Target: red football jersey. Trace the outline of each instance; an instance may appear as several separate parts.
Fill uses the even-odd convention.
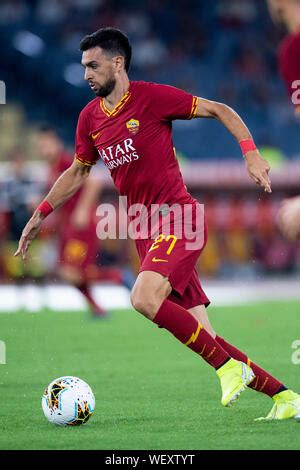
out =
[[[197,97],[176,88],[169,86],[140,81],[130,83],[129,89],[117,106],[110,112],[106,107],[103,99],[98,97],[91,101],[82,111],[79,117],[76,134],[76,158],[82,163],[93,166],[100,157],[109,170],[120,195],[126,195],[128,206],[140,203],[150,209],[151,204],[186,204],[194,201],[184,185],[182,177],[174,151],[172,139],[172,120],[179,119],[189,119],[194,117],[197,107]]]
[[[286,84],[289,93],[291,97],[296,96],[296,90],[295,85],[293,89],[293,83],[300,80],[300,59],[299,61],[300,53],[300,33],[296,34],[292,34],[287,36],[280,45],[278,57],[279,65],[280,72]],[[294,103],[298,110],[300,108],[300,103]],[[299,84],[297,87],[299,91]]]

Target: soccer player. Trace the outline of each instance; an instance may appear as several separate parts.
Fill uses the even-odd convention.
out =
[[[295,106],[295,112],[300,115],[300,18],[300,0],[268,0],[271,15],[275,22],[284,26],[287,30],[289,34],[283,40],[278,50],[278,62],[280,73],[285,83],[292,102]],[[279,214],[279,219],[282,232],[288,238],[292,240],[300,239],[300,196],[284,200]]]
[[[200,205],[188,192],[183,182],[172,144],[172,121],[176,119],[207,118],[217,118],[233,135],[240,144],[250,177],[267,192],[271,192],[268,163],[261,157],[246,126],[238,115],[226,105],[196,97],[174,87],[139,81],[129,81],[128,74],[131,56],[131,47],[127,37],[119,30],[112,28],[103,28],[81,40],[82,60],[86,79],[96,96],[80,113],[76,135],[76,154],[73,163],[56,182],[25,227],[15,254],[25,256],[31,241],[38,233],[44,219],[50,212],[64,204],[86,181],[93,164],[101,158],[110,171],[115,184],[121,195],[127,195],[129,208],[136,204],[143,204],[149,211],[154,203],[159,205],[162,216],[176,203],[178,207],[189,206],[194,217]],[[160,222],[158,236],[154,241],[149,234],[136,240],[137,249],[141,262],[141,268],[131,294],[132,306],[147,318],[170,332],[181,342],[198,354],[215,369],[220,380],[222,392],[221,404],[231,406],[248,386],[273,398],[274,405],[267,419],[281,419],[300,416],[300,396],[285,387],[282,383],[248,359],[246,355],[217,335],[210,324],[206,311],[209,301],[202,289],[195,267],[198,258],[203,248],[203,243],[193,250],[186,245],[191,233],[179,238],[173,232],[178,219],[175,213],[168,232],[164,231],[164,224]],[[194,226],[196,222],[193,218],[188,227]],[[143,220],[145,227],[149,220]],[[203,228],[205,240],[207,232]]]
[[[106,315],[105,311],[99,304],[94,301],[89,289],[89,284],[97,272],[96,259],[98,248],[97,240],[94,235],[96,230],[95,209],[99,200],[102,187],[102,183],[99,177],[94,177],[68,200],[58,215],[55,225],[55,230],[58,235],[58,246],[59,256],[57,269],[60,278],[78,288],[87,301],[93,315],[101,317]],[[70,167],[73,157],[65,148],[63,142],[55,129],[48,125],[41,125],[38,130],[36,142],[38,154],[48,163],[47,187],[50,189],[59,176]]]

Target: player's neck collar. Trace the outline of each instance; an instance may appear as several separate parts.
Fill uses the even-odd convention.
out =
[[[106,106],[105,103],[104,98],[101,98],[100,101],[100,109],[109,117],[115,116],[118,112],[122,109],[129,99],[131,95],[131,82],[129,82],[129,86],[128,90],[123,96],[121,99],[113,109],[111,112]]]

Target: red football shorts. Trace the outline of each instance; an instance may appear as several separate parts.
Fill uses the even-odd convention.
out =
[[[200,255],[203,250],[207,240],[207,230],[205,225],[204,231],[203,242],[197,249],[187,249],[187,242],[191,241],[184,238],[178,238],[174,235],[160,234],[155,240],[151,239],[139,239],[135,240],[136,245],[141,264],[139,272],[148,271],[154,271],[168,278],[173,290],[168,299],[188,309],[200,305],[208,306],[210,302],[202,288],[200,282],[195,266]]]

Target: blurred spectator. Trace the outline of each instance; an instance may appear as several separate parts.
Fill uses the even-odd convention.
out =
[[[134,63],[139,67],[158,66],[165,60],[167,53],[166,49],[163,43],[159,39],[154,37],[148,36],[137,42],[135,46],[135,51],[133,59]]]
[[[16,23],[18,23],[22,21],[26,18],[29,13],[29,8],[26,1],[22,0],[2,0],[0,4],[0,24],[5,25]]]
[[[222,25],[229,27],[241,26],[245,23],[249,23],[255,20],[257,16],[257,6],[253,0],[222,0],[218,2],[217,11]]]
[[[9,217],[10,221],[9,228],[9,236],[11,240],[16,241],[20,238],[24,226],[31,215],[35,207],[39,197],[40,189],[36,182],[29,177],[27,168],[26,167],[26,157],[23,150],[19,148],[16,148],[9,153],[8,158],[10,165],[10,175],[7,180],[3,183],[3,196]]]
[[[71,3],[69,0],[51,0],[51,3],[47,0],[40,0],[37,7],[36,12],[36,16],[37,20],[42,22],[46,24],[56,23],[60,23],[64,21],[70,11]]]
[[[26,166],[27,160],[23,150],[19,148],[15,148],[8,155],[10,169],[8,178],[3,182],[2,191],[2,207],[6,216],[7,229],[6,236],[8,241],[3,241],[1,248],[2,261],[5,273],[8,278],[22,279],[27,276],[32,277],[40,277],[45,274],[46,269],[39,257],[40,241],[34,241],[32,248],[32,262],[28,265],[23,263],[20,259],[14,258],[13,255],[17,247],[17,242],[20,237],[25,224],[30,217],[39,199],[41,187],[29,174],[28,167]]]

